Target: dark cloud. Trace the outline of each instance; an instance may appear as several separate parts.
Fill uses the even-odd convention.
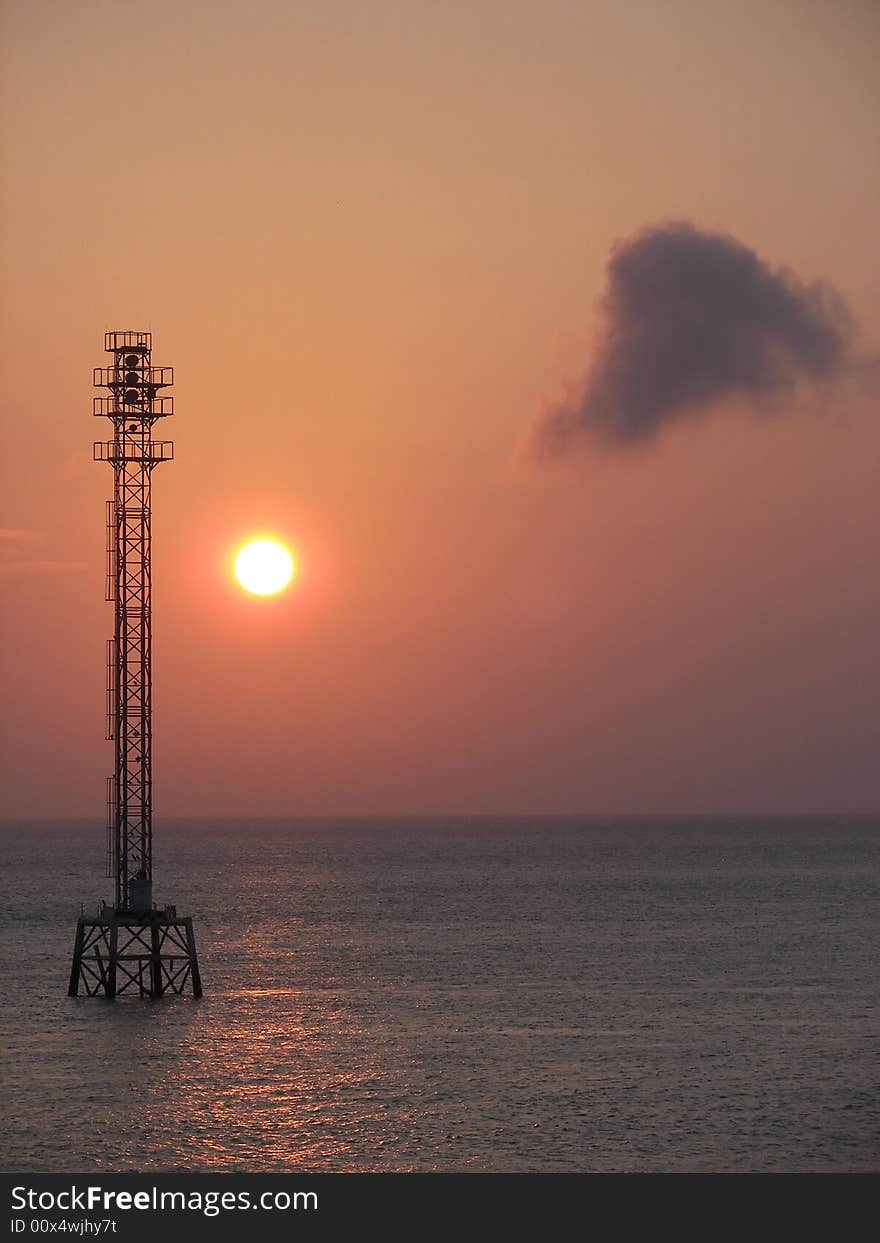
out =
[[[787,269],[771,269],[754,252],[731,237],[704,232],[689,224],[677,222],[643,232],[616,245],[609,262],[598,346],[578,400],[548,409],[534,428],[533,447],[540,456],[562,456],[588,435],[607,446],[622,448],[652,440],[666,425],[686,415],[702,414],[724,398],[744,397],[759,407],[792,392],[800,381],[818,383],[835,378],[847,368],[852,322],[840,295],[823,283],[804,284]]]

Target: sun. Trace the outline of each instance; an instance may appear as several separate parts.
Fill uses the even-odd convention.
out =
[[[294,564],[291,555],[280,543],[270,540],[257,540],[246,545],[238,553],[235,562],[235,574],[240,584],[249,592],[259,595],[270,595],[279,592],[289,584],[294,574]]]

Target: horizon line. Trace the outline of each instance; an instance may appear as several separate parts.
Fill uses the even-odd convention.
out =
[[[154,818],[154,822],[237,823],[243,821],[273,823],[316,821],[336,822],[341,820],[370,822],[381,821],[495,820],[502,819],[532,820],[563,819],[651,819],[668,818],[691,819],[713,819],[806,817],[880,817],[880,808],[870,809],[755,809],[696,811],[671,810],[637,811],[630,810],[518,812],[514,811],[482,812],[455,811],[451,812],[385,813],[311,813],[214,815],[165,814]],[[101,828],[101,817],[84,816],[32,815],[22,816],[0,815],[0,825],[54,823],[96,823]]]

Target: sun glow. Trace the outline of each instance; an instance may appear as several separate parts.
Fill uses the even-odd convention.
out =
[[[294,564],[291,555],[281,544],[271,540],[257,540],[246,545],[238,553],[235,562],[235,574],[240,584],[249,592],[259,595],[269,595],[277,593],[288,585],[294,575]]]

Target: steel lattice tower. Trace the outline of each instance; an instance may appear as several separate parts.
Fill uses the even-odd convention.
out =
[[[191,918],[178,917],[172,905],[158,911],[152,900],[151,543],[151,478],[157,464],[173,459],[173,442],[152,439],[156,420],[173,414],[173,398],[159,394],[173,384],[173,368],[153,366],[151,333],[117,332],[105,334],[105,350],[113,355],[112,366],[94,369],[94,383],[110,393],[94,399],[93,414],[111,419],[113,440],[94,443],[94,460],[109,462],[114,472],[114,498],[107,503],[107,557],[106,598],[114,604],[114,634],[107,644],[107,737],[115,742],[115,772],[108,780],[107,875],[115,879],[115,906],[103,905],[96,918],[80,917],[69,990],[75,996],[81,984],[86,994],[113,997],[129,989],[148,996],[184,992],[189,984],[196,996],[202,995]]]

